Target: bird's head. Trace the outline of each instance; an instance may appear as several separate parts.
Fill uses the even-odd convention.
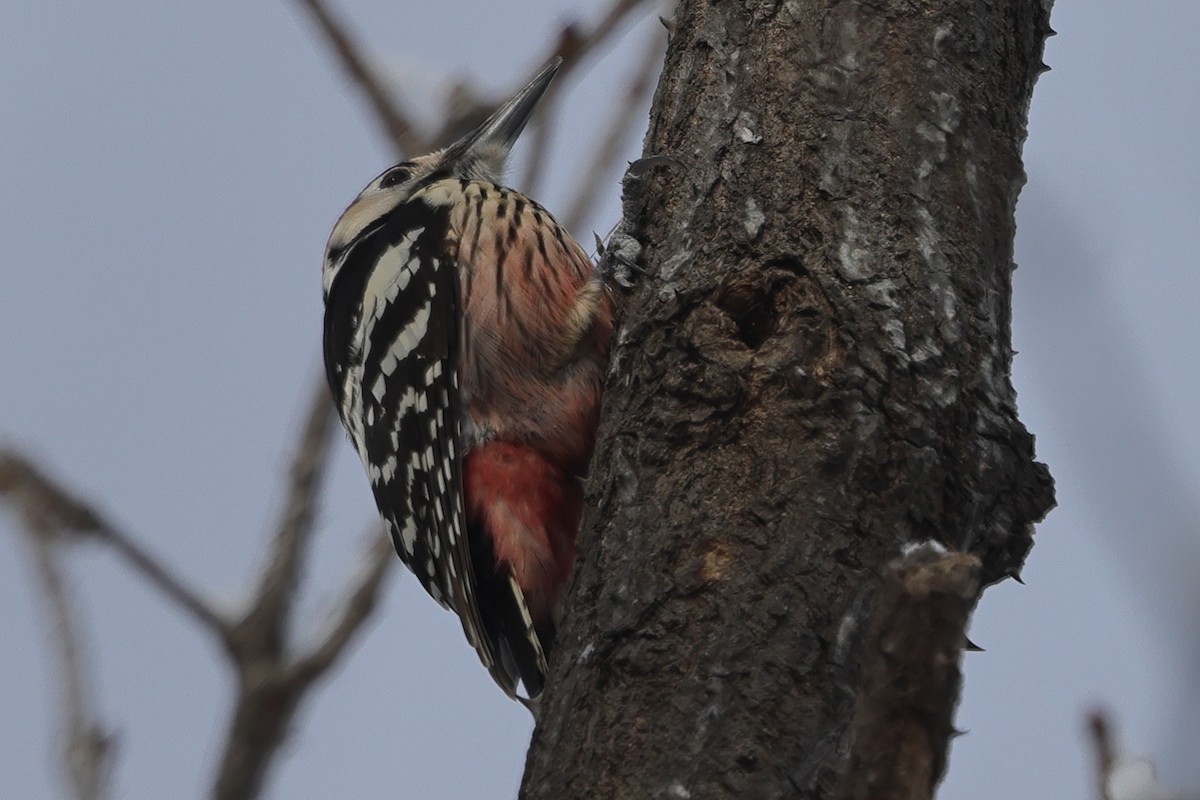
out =
[[[410,200],[417,192],[435,182],[448,178],[497,182],[501,179],[507,157],[562,63],[557,56],[520,90],[505,102],[476,129],[444,148],[390,167],[369,183],[350,204],[335,225],[327,245],[323,281],[326,298],[347,253],[355,243],[385,223],[392,212]]]

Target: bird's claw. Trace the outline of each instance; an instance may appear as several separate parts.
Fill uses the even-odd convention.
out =
[[[665,166],[674,168],[683,166],[683,162],[678,157],[667,155],[649,155],[629,163],[626,172],[626,177],[640,178],[651,168],[659,166]]]
[[[633,273],[647,277],[647,272],[638,265],[643,249],[638,239],[626,232],[630,229],[627,222],[633,218],[635,211],[634,199],[643,180],[654,167],[682,167],[682,162],[673,156],[653,155],[635,160],[629,164],[622,179],[622,219],[605,241],[595,234],[597,260],[596,272],[603,281],[615,283],[626,288],[633,287]]]
[[[595,232],[595,243],[598,260],[596,268],[598,275],[606,282],[613,282],[625,288],[630,288],[634,285],[632,278],[633,272],[644,276],[648,273],[636,264],[642,253],[642,247],[635,237],[617,231],[611,234],[606,244]]]

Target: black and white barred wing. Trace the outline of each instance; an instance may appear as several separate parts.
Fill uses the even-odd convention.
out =
[[[365,463],[378,508],[388,525],[398,553],[434,599],[458,613],[466,636],[498,683],[512,696],[516,686],[485,630],[480,614],[463,509],[460,433],[463,412],[457,370],[460,334],[459,292],[456,265],[444,255],[444,227],[431,223],[391,232],[372,260],[372,273],[364,279],[358,337],[359,367],[350,373],[348,391],[360,393],[361,427],[346,423]]]

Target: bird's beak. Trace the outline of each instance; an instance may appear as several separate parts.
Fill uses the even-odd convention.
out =
[[[445,152],[447,161],[482,162],[497,172],[502,171],[504,160],[532,116],[537,106],[562,63],[562,58],[556,57],[549,63],[527,84],[503,104],[480,126],[448,147]]]

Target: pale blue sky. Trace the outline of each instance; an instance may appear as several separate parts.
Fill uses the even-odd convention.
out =
[[[0,237],[4,278],[0,301],[0,439],[25,448],[161,554],[220,605],[233,606],[252,575],[279,501],[289,448],[319,362],[321,252],[330,226],[348,200],[389,161],[389,153],[359,98],[345,86],[305,18],[291,3],[111,4],[49,0],[7,8],[0,32]],[[1200,765],[1190,755],[1200,730],[1199,691],[1200,527],[1194,488],[1200,475],[1200,326],[1193,308],[1200,289],[1195,253],[1200,214],[1198,3],[1060,2],[1032,111],[1026,161],[1030,179],[1020,204],[1014,335],[1020,354],[1014,372],[1023,417],[1058,480],[1060,506],[1040,528],[1022,587],[1010,582],[985,594],[972,637],[989,652],[968,656],[965,697],[944,798],[1091,797],[1079,713],[1095,698],[1112,704],[1131,748],[1157,752],[1168,780],[1200,790]],[[303,710],[269,798],[513,797],[531,724],[527,713],[496,690],[452,620],[406,574],[394,582],[373,628],[332,682]],[[223,732],[230,677],[205,637],[111,558],[88,546],[73,561],[103,717],[121,733],[115,796],[149,800],[204,796]],[[382,63],[403,75],[414,102],[429,96],[416,87],[453,74],[473,75],[499,95],[531,69],[574,4],[342,1],[339,5]],[[0,772],[6,798],[42,798],[60,793],[49,706],[56,696],[33,583],[10,517],[0,516]],[[608,60],[593,60],[573,81],[543,203],[562,209],[617,83],[637,59],[645,36],[663,36],[651,15]],[[314,627],[358,553],[373,507],[351,448],[342,445],[328,486],[304,621]],[[593,228],[615,219],[615,184]]]

